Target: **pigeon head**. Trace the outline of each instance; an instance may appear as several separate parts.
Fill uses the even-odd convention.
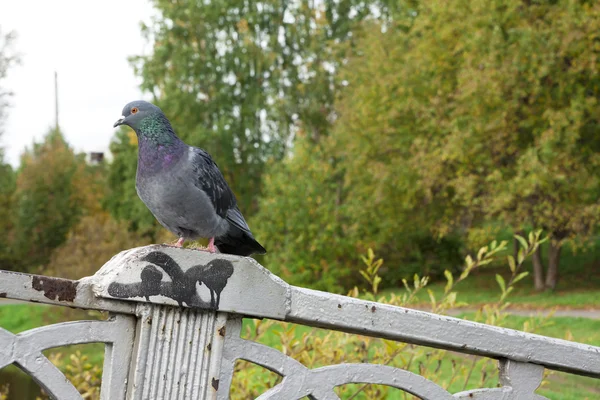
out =
[[[175,133],[169,121],[160,108],[146,101],[139,100],[128,103],[123,109],[121,118],[115,122],[114,127],[121,125],[126,125],[132,128],[136,133],[138,138],[148,143],[152,143],[156,146],[174,145],[180,142]]]
[[[114,127],[121,125],[127,125],[134,129],[134,130],[142,126],[142,121],[148,117],[154,118],[159,117],[164,117],[163,112],[157,106],[145,101],[139,100],[128,103],[123,109],[121,118],[115,122]]]

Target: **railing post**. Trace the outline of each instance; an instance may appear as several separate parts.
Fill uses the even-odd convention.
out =
[[[139,304],[137,311],[138,319],[131,372],[129,382],[128,399],[214,399],[218,390],[220,361],[223,344],[227,314],[212,311],[196,310],[156,304]]]
[[[137,317],[136,330],[128,382],[127,399],[216,399],[220,383],[220,369],[228,319],[235,318],[240,314],[283,319],[286,314],[286,297],[288,286],[251,259],[220,254],[216,255],[194,250],[184,250],[166,246],[149,246],[123,252],[114,257],[86,282],[92,285],[95,296],[105,299],[129,300],[137,302],[135,313]]]

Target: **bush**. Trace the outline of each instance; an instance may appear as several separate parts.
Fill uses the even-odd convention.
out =
[[[342,363],[368,363],[388,365],[407,370],[432,380],[453,393],[471,388],[495,387],[497,383],[496,360],[472,356],[382,339],[318,329],[314,329],[292,324],[261,320],[245,326],[243,336],[247,339],[269,345],[276,343],[275,347],[310,368]],[[526,257],[532,254],[541,242],[539,233],[529,235],[529,240],[521,239],[521,249],[516,260],[511,255],[507,258],[510,277],[506,282],[500,275],[496,276],[500,289],[498,300],[483,307],[474,319],[479,322],[500,326],[505,325],[507,300],[515,284],[528,274],[520,271]],[[383,260],[377,258],[370,249],[362,259],[365,267],[360,273],[369,286],[361,292],[356,286],[347,295],[398,306],[410,306],[419,292],[427,289],[428,277],[420,277],[416,273],[411,281],[403,280],[406,291],[400,295],[385,297],[377,295],[382,279],[379,274],[383,269]],[[448,270],[444,271],[447,283],[443,297],[438,299],[430,292],[432,312],[442,314],[465,304],[458,302],[456,285],[468,278],[472,272],[489,264],[507,248],[507,241],[493,243],[480,249],[476,258],[466,257],[464,267],[458,277]],[[279,377],[247,362],[237,362],[232,388],[232,399],[247,399],[256,397],[280,381]],[[402,392],[378,385],[346,385],[336,389],[342,399],[370,399],[415,398]],[[524,323],[523,330],[534,331],[542,325],[533,318]]]

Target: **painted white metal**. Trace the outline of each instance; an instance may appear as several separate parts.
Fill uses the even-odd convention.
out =
[[[499,359],[504,358],[543,365],[551,369],[600,378],[600,348],[593,346],[483,324],[440,315],[351,298],[302,288],[293,287],[290,291],[291,299],[291,307],[285,320],[301,324],[384,338],[388,339]]]
[[[215,399],[219,383],[219,370],[227,315],[210,311],[203,311],[159,305],[142,305],[138,307],[138,320],[136,342],[134,350],[134,363],[135,367],[132,371],[128,393],[128,399]]]
[[[11,363],[17,364],[36,379],[55,399],[80,398],[76,390],[41,353],[43,349],[74,343],[105,342],[106,348],[102,392],[102,399],[227,399],[236,360],[243,359],[262,366],[284,377],[280,384],[261,395],[259,399],[338,399],[333,387],[348,383],[378,383],[401,389],[425,399],[540,400],[544,398],[536,394],[545,368],[600,378],[600,348],[471,322],[449,317],[291,286],[272,274],[252,259],[162,246],[150,246],[128,250],[116,255],[93,276],[77,281],[0,271],[0,297],[110,311],[109,321],[80,321],[39,328],[16,335],[0,329],[0,368]],[[243,319],[247,316],[273,319],[394,340],[499,359],[501,388],[475,389],[453,395],[434,383],[408,371],[381,365],[359,364],[339,364],[311,370],[274,349],[239,338]]]
[[[128,314],[135,314],[135,305],[127,302],[108,300],[96,297],[93,292],[91,283],[89,283],[90,278],[84,278],[78,281],[74,281],[66,279],[50,277],[0,270],[0,298],[5,298],[37,303],[51,304],[72,307],[107,311]]]
[[[120,253],[103,266],[89,281],[98,297],[109,299],[120,299],[136,301],[144,301],[143,293],[147,293],[153,304],[179,305],[198,308],[210,308],[211,297],[221,296],[218,307],[220,311],[267,318],[284,319],[289,308],[287,304],[289,285],[263,267],[251,258],[220,254],[216,256],[205,251],[181,249],[163,245],[155,245],[133,249]],[[216,278],[211,272],[211,263],[216,260],[222,263],[215,268],[221,269],[232,268],[225,275]],[[156,269],[160,270],[156,281],[142,285],[143,282],[148,282]],[[175,298],[159,293],[160,289],[164,293],[174,290],[181,297]],[[186,299],[184,292],[190,290],[198,296]]]
[[[134,319],[125,315],[111,317],[106,321],[81,321],[56,324],[34,329],[15,335],[5,330],[0,327],[0,368],[13,363],[32,376],[41,387],[51,396],[55,398],[81,398],[75,388],[53,364],[43,355],[42,351],[50,348],[76,344],[99,342],[107,343],[105,367],[107,372],[102,385],[103,399],[124,399],[134,330]]]

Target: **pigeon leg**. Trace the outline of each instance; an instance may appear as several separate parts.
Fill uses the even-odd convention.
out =
[[[216,253],[216,248],[214,244],[214,237],[212,237],[209,242],[207,248],[207,250],[211,253]]]
[[[183,245],[185,239],[182,237],[180,237],[177,242],[176,241],[175,247],[181,248]]]

